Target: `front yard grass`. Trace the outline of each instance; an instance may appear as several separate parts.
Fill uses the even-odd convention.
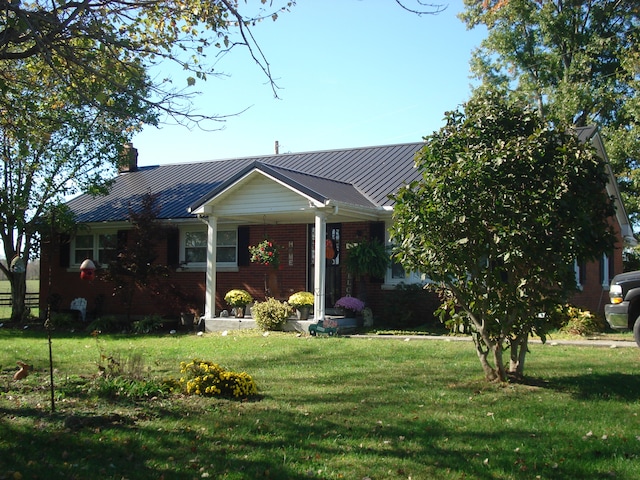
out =
[[[485,383],[472,343],[370,338],[317,338],[280,333],[238,332],[207,334],[100,336],[54,333],[53,344],[56,411],[50,412],[47,338],[43,332],[0,329],[0,478],[85,479],[256,479],[523,479],[600,478],[637,479],[640,445],[640,379],[637,374],[640,349],[531,345],[526,367],[527,383],[499,385]],[[213,361],[232,371],[249,373],[258,385],[260,398],[244,401],[148,393],[148,397],[132,398],[124,395],[101,396],[93,386],[102,355],[145,360],[137,369],[148,379],[178,378],[180,362],[197,358]],[[11,380],[18,359],[34,365],[36,371],[19,383]]]

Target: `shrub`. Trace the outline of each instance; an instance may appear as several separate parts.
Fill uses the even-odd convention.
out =
[[[430,291],[425,290],[420,284],[406,284],[402,282],[395,286],[392,292],[385,292],[383,306],[383,313],[386,325],[396,328],[400,328],[415,327],[426,323],[435,324],[433,314],[439,303],[439,299]],[[447,321],[444,317],[442,323]]]
[[[87,326],[86,330],[90,332],[96,331],[100,332],[104,332],[115,333],[122,332],[127,330],[127,326],[126,320],[121,320],[114,316],[104,316],[96,319]]]
[[[155,397],[164,397],[171,392],[171,385],[165,382],[156,380],[146,380],[122,377],[98,377],[89,388],[88,393],[97,395],[102,398],[107,398],[114,399],[118,398],[141,399]]]
[[[78,323],[73,313],[52,313],[50,321],[52,328],[57,329],[70,329],[75,327]]]
[[[559,309],[564,318],[562,322],[561,332],[584,336],[604,331],[605,326],[601,319],[589,311],[580,309],[580,308],[569,305],[559,306]]]
[[[293,312],[291,308],[287,303],[281,302],[273,298],[267,298],[267,300],[263,302],[256,302],[253,307],[252,314],[257,326],[263,331],[272,330],[279,330],[285,323],[288,318]]]
[[[146,316],[141,320],[133,322],[132,327],[132,331],[135,333],[150,333],[158,330],[163,327],[163,321],[161,317],[157,315],[153,315],[151,316]]]
[[[183,390],[188,395],[217,396],[235,398],[246,398],[257,394],[257,387],[251,376],[244,372],[238,373],[227,371],[219,365],[209,361],[195,359],[190,362],[181,362],[180,369],[182,376],[180,380]]]

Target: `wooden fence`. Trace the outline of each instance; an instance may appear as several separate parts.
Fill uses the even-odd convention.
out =
[[[26,307],[31,308],[39,308],[39,293],[26,293],[25,297],[25,301]],[[12,305],[11,298],[11,293],[0,293],[0,306],[9,307]]]

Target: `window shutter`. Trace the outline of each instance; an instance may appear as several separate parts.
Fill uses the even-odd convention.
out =
[[[246,226],[240,226],[237,230],[237,243],[238,253],[237,251],[238,266],[247,266],[250,264],[249,243],[249,239],[250,227]]]
[[[167,231],[167,265],[174,268],[178,268],[180,261],[180,248],[179,244],[180,238],[180,232],[178,228],[172,228]]]
[[[70,236],[67,234],[59,234],[59,259],[60,267],[64,268],[68,268],[70,266],[71,254],[71,247]]]
[[[385,245],[385,234],[386,230],[384,222],[372,222],[370,225],[370,236],[372,240],[378,241]],[[384,277],[380,277],[378,278],[371,278],[371,283],[384,283]]]
[[[118,230],[117,233],[117,249],[118,253],[122,253],[123,252],[127,249],[128,241],[128,233],[130,233],[126,230]]]

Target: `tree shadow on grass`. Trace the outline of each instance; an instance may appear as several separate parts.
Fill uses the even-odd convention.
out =
[[[521,383],[526,385],[555,390],[559,392],[567,393],[578,399],[588,400],[605,399],[613,399],[627,401],[637,401],[640,397],[640,377],[636,375],[618,373],[594,374],[596,373],[573,376],[564,376],[552,377],[548,379],[531,378],[527,378]]]

